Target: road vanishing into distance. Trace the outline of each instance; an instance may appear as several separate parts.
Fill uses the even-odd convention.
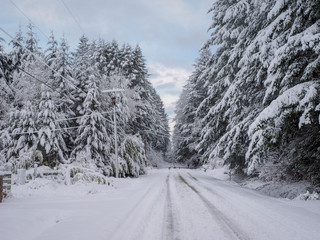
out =
[[[120,185],[111,191],[101,192],[97,189],[92,189],[86,195],[74,197],[72,194],[60,197],[58,193],[49,197],[44,194],[27,198],[19,198],[3,203],[0,207],[0,239],[46,240],[57,239],[87,240],[124,240],[128,239],[145,240],[167,239],[174,240],[215,240],[231,240],[242,239],[262,240],[267,239],[296,240],[319,239],[320,233],[320,206],[319,201],[303,201],[273,198],[261,194],[255,191],[243,188],[232,182],[219,180],[200,170],[167,168],[151,170],[148,175],[133,179],[123,179]]]

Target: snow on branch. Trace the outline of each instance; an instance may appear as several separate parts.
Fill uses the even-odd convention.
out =
[[[300,128],[305,125],[311,124],[313,120],[312,117],[312,113],[319,111],[319,105],[320,83],[315,81],[299,84],[289,89],[282,94],[260,113],[253,123],[249,126],[248,134],[250,138],[250,143],[246,155],[246,160],[249,162],[248,167],[248,173],[253,172],[255,164],[260,163],[256,155],[262,148],[266,146],[266,143],[276,143],[281,133],[281,129],[284,125],[287,119],[291,114],[296,113],[300,114],[299,122],[297,127]]]

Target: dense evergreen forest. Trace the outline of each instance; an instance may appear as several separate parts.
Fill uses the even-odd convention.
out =
[[[0,165],[10,170],[33,167],[35,163],[52,167],[63,164],[77,164],[109,176],[115,176],[115,156],[113,106],[112,98],[116,97],[116,114],[118,138],[119,172],[120,176],[137,176],[144,173],[146,165],[152,161],[152,156],[165,157],[169,144],[169,130],[167,117],[164,111],[163,103],[148,79],[149,75],[146,66],[146,62],[139,46],[133,47],[128,44],[121,46],[115,41],[107,42],[101,39],[90,42],[86,36],[81,37],[77,46],[74,51],[70,51],[67,41],[64,37],[58,42],[53,34],[48,39],[47,46],[45,50],[40,49],[33,25],[28,24],[25,36],[20,29],[10,43],[6,43],[2,38],[0,42],[0,99],[1,139],[0,146],[1,152]],[[124,89],[125,92],[109,93],[102,92],[111,89]]]
[[[211,35],[200,51],[200,57],[195,61],[193,73],[188,80],[178,102],[176,112],[177,116],[173,139],[173,157],[179,161],[195,167],[208,163],[213,164],[222,161],[236,172],[258,177],[262,179],[295,180],[306,180],[318,185],[320,184],[320,48],[320,0],[295,0],[291,1],[281,0],[216,0],[208,13],[212,15]],[[211,53],[214,46],[218,46],[217,50]]]

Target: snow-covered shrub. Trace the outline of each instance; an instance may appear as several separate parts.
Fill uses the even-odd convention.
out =
[[[78,182],[85,183],[90,183],[92,182],[100,184],[106,184],[107,182],[106,177],[102,174],[92,169],[81,166],[80,164],[74,163],[75,164],[70,164],[60,165],[60,171],[62,171],[64,178],[64,180],[65,184],[69,185],[70,184],[74,184]]]
[[[302,194],[301,194],[295,199],[300,200],[320,200],[320,198],[319,193],[315,192],[315,191],[311,193],[312,192],[307,191],[306,193]]]
[[[165,161],[164,153],[162,151],[158,151],[151,148],[147,152],[147,156],[146,156],[148,164],[149,164],[153,167],[160,167],[163,162]]]
[[[81,151],[78,152],[75,158],[76,159],[70,159],[70,161],[74,163],[72,164],[75,166],[81,167],[79,168],[89,169],[96,172],[106,175],[110,175],[110,166],[104,166],[106,167],[98,166],[97,167],[96,163],[95,159],[92,159],[92,155],[91,151],[86,148]]]
[[[127,136],[123,141],[121,145],[121,154],[122,158],[126,161],[127,169],[125,173],[126,176],[132,176],[136,177],[140,175],[141,174],[145,174],[146,160],[146,158],[144,150],[144,144],[141,139],[137,136]]]
[[[12,167],[11,171],[14,173],[17,173],[17,170],[20,169],[28,169],[33,166],[34,162],[32,158],[33,152],[34,151],[30,152],[29,152],[21,154],[18,158],[11,158],[10,161],[11,165],[12,163]]]
[[[223,166],[225,162],[222,158],[217,157],[213,157],[215,158],[210,159],[207,164],[203,165],[203,168],[206,169],[212,169],[219,168],[223,167]]]

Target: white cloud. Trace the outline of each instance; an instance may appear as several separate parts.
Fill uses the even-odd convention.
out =
[[[159,63],[152,63],[148,65],[148,66],[151,76],[151,81],[155,88],[156,87],[165,84],[170,83],[174,83],[178,88],[182,89],[191,73],[189,70],[182,68],[175,68],[169,67]]]
[[[167,113],[169,118],[170,128],[172,132],[174,126],[173,119],[175,115],[173,110],[175,107],[175,105],[178,100],[181,93],[182,89],[191,73],[191,72],[186,69],[180,68],[176,68],[168,67],[164,65],[157,63],[153,63],[148,65],[149,71],[151,74],[150,81],[156,89],[160,96],[164,104]]]

